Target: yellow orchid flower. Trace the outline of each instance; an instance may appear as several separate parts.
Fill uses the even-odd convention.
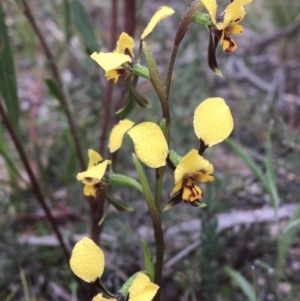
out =
[[[127,119],[126,119],[119,121],[120,122],[116,125],[115,125],[111,132],[109,139],[108,147],[110,152],[112,153],[119,149],[121,147],[124,135],[127,133],[130,128],[131,129],[134,124],[135,123]]]
[[[127,299],[125,300],[130,301],[151,301],[154,297],[159,287],[159,286],[151,282],[148,276],[142,272],[138,272],[130,287],[128,291],[129,295]],[[117,299],[115,298],[111,298],[107,299],[103,297],[102,293],[100,293],[93,298],[92,301],[106,301],[108,300],[113,301],[117,301]]]
[[[70,261],[70,265],[71,269],[75,275],[87,282],[93,282],[99,277],[103,274],[105,262],[104,253],[89,237],[85,237],[78,241],[75,245],[72,251]]]
[[[144,122],[134,126],[132,121],[126,119],[121,121],[116,125],[115,125],[110,135],[109,142],[109,149],[112,154],[121,147],[124,135],[127,133],[133,141],[136,155],[143,163],[152,168],[157,168],[166,165],[166,160],[169,154],[169,151],[167,143],[163,133],[159,126],[155,123],[151,122]],[[195,109],[194,116],[194,130],[197,137],[202,139],[206,147],[209,147],[218,143],[219,143],[228,137],[233,128],[233,119],[229,108],[223,99],[218,97],[213,98],[209,98],[201,102],[199,106]]]
[[[117,42],[116,49],[112,52],[107,53],[101,52],[95,52],[90,56],[94,60],[103,68],[105,72],[105,76],[107,80],[114,80],[114,83],[117,83],[119,76],[126,73],[126,70],[123,69],[122,64],[127,63],[131,63],[134,56],[133,50],[135,46],[134,39],[124,32],[122,32]],[[165,6],[161,6],[155,13],[146,27],[141,36],[142,40],[148,35],[152,32],[156,25],[162,20],[168,16],[170,16],[175,12],[172,8]]]
[[[199,155],[197,150],[193,149],[180,160],[175,170],[174,175],[175,185],[171,193],[171,197],[180,192],[180,196],[178,200],[191,203],[194,206],[197,202],[197,206],[206,206],[200,200],[203,196],[202,190],[196,184],[196,182],[210,182],[214,180],[214,178],[211,174],[213,173],[213,165],[211,164],[200,155]]]
[[[194,129],[195,133],[199,139],[201,138],[207,147],[214,145],[221,142],[229,136],[233,129],[234,124],[232,116],[229,108],[225,102],[223,98],[216,97],[214,98],[209,98],[201,102],[195,110],[194,113]]]
[[[216,48],[219,40],[221,44],[224,52],[230,53],[237,49],[237,45],[235,41],[230,37],[231,34],[240,35],[243,31],[243,27],[239,23],[244,17],[246,13],[243,6],[251,2],[253,0],[233,0],[226,8],[223,13],[217,15],[217,4],[216,0],[199,0],[204,6],[207,10],[211,18],[212,24],[210,27],[210,31],[215,34],[214,47]]]
[[[111,153],[112,153],[119,149],[122,143],[123,138],[126,132],[130,137],[134,144],[135,153],[142,162],[148,166],[152,168],[157,168],[165,165],[168,154],[168,146],[165,138],[163,133],[160,128],[156,123],[150,122],[144,122],[137,125],[133,126],[133,122],[125,119],[120,121],[113,129],[110,135],[109,142],[109,148]]]
[[[103,188],[103,184],[102,179],[106,170],[108,164],[112,163],[111,162],[110,160],[105,160],[101,162],[103,160],[100,154],[99,154],[95,151],[91,149],[88,150],[89,161],[87,170],[83,172],[78,173],[76,178],[84,184],[85,184],[84,189],[84,195],[86,196],[90,196],[95,198],[97,190]]]

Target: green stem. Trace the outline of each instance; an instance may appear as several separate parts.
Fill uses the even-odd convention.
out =
[[[145,197],[152,221],[156,246],[156,253],[155,274],[155,278],[154,280],[156,284],[160,286],[161,282],[163,265],[164,247],[164,236],[161,224],[161,221],[159,211],[158,211],[150,188],[145,174],[142,166],[139,160],[135,154],[133,154],[133,161],[136,169],[138,173],[141,184],[143,188],[143,193]],[[158,301],[160,299],[159,295],[158,293],[154,301]]]
[[[156,170],[156,178],[155,195],[155,203],[159,216],[160,219],[161,217],[161,195],[163,180],[164,175],[166,168],[167,167],[162,167]]]

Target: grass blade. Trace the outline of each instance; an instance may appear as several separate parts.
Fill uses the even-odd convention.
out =
[[[245,277],[244,277],[238,272],[234,270],[229,267],[225,267],[225,271],[230,278],[238,285],[248,299],[250,301],[256,301],[256,295],[253,286],[247,281]]]
[[[250,157],[242,148],[241,146],[229,138],[228,138],[225,140],[227,143],[232,149],[248,166],[254,174],[259,180],[267,193],[270,195],[270,191],[268,183],[266,179],[266,176],[262,173],[261,169]]]
[[[291,218],[286,228],[281,235],[278,242],[278,251],[276,267],[277,274],[279,277],[282,276],[284,263],[290,246],[297,233],[298,227],[300,223],[300,205],[299,205],[296,210],[294,214]]]
[[[154,282],[155,270],[154,265],[151,258],[151,254],[148,246],[145,240],[141,240],[141,244],[143,251],[144,261],[144,265],[146,273],[150,278],[152,282],[153,280]]]
[[[93,29],[88,16],[83,6],[79,0],[73,0],[71,3],[71,9],[75,26],[86,45],[87,49],[89,53],[92,53],[96,51],[99,51],[99,46],[96,40]]]
[[[17,93],[17,88],[15,72],[14,68],[14,64],[7,28],[5,22],[2,0],[0,3],[0,94],[2,95],[9,117],[14,129],[18,131],[19,109],[19,103]]]
[[[277,218],[277,213],[278,207],[280,202],[277,189],[274,170],[273,163],[273,150],[271,138],[272,125],[270,124],[268,129],[266,150],[267,148],[266,165],[267,179],[270,193],[271,203],[275,211],[276,215],[276,220]]]

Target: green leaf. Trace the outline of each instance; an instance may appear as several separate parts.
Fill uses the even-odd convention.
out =
[[[128,176],[120,174],[110,173],[108,177],[109,181],[110,184],[128,186],[130,186],[135,188],[142,193],[143,193],[143,189],[140,183],[138,182],[134,179]]]
[[[153,224],[156,225],[160,224],[160,220],[158,211],[156,207],[152,192],[151,191],[148,181],[141,163],[136,155],[133,152],[132,156],[134,165],[136,169],[143,189],[143,193],[145,197],[147,204],[149,210],[153,221]]]
[[[267,139],[267,143],[266,147],[267,151],[266,162],[266,170],[269,189],[270,193],[271,203],[275,211],[276,215],[276,220],[277,218],[277,213],[278,207],[280,202],[277,189],[274,171],[273,156],[273,151],[271,137],[272,127],[271,122],[268,129]]]
[[[71,14],[70,1],[68,0],[64,0],[63,3],[64,16],[64,20],[65,38],[67,43],[69,43],[71,36]]]
[[[131,80],[132,77],[136,75],[131,74],[127,76],[125,80],[126,84],[126,86],[128,90],[132,97],[139,106],[143,108],[151,108],[151,106],[145,97],[138,93],[138,92],[136,89],[134,84]]]
[[[154,281],[155,271],[154,265],[151,258],[151,254],[149,249],[145,240],[141,240],[142,249],[143,249],[144,262],[145,270],[146,274],[151,278],[149,279],[153,282]]]
[[[130,212],[135,210],[132,207],[128,206],[117,199],[112,195],[108,189],[106,189],[105,188],[104,193],[109,203],[111,203],[118,211],[125,212]]]
[[[266,177],[261,170],[261,169],[250,157],[242,148],[241,146],[229,138],[228,137],[225,141],[233,150],[248,166],[257,178],[258,178],[265,190],[269,195],[271,194],[268,183],[266,179]]]
[[[24,293],[25,300],[30,300],[31,298],[30,299],[29,289],[27,281],[26,276],[23,269],[21,269],[19,273],[20,278],[21,280],[22,286]]]
[[[286,228],[279,238],[278,243],[278,252],[276,266],[276,270],[279,276],[282,276],[284,263],[290,246],[297,233],[298,227],[300,223],[300,205],[299,205],[290,220]]]
[[[132,155],[133,159],[133,162],[137,171],[141,184],[143,189],[143,193],[145,196],[145,197],[149,202],[154,204],[154,200],[153,195],[150,188],[148,181],[143,168],[137,156],[133,153]]]
[[[15,180],[15,175],[18,175],[20,178],[20,175],[17,169],[8,147],[8,145],[2,129],[1,124],[0,125],[0,153],[3,157],[5,160],[8,172],[10,177],[10,181],[13,183]]]
[[[227,274],[240,288],[248,299],[250,301],[256,301],[255,291],[254,290],[253,286],[249,283],[245,277],[244,277],[238,272],[234,270],[229,267],[225,267],[225,269],[224,269]]]
[[[5,22],[4,13],[1,0],[0,5],[0,93],[3,98],[10,120],[15,130],[18,131],[19,129],[19,105],[17,93],[17,86],[14,65],[13,57],[8,34],[7,28]]]
[[[167,102],[167,96],[165,86],[158,70],[156,62],[146,42],[143,41],[142,44],[144,53],[146,58],[147,66],[149,70],[150,78],[150,80],[162,104],[166,104]]]
[[[116,114],[120,114],[120,119],[125,119],[133,110],[135,106],[135,101],[133,96],[129,93],[128,92],[125,103],[122,108],[119,109],[116,113]],[[138,82],[139,77],[136,75],[135,75],[132,81],[132,84],[135,88]]]
[[[58,85],[55,80],[51,78],[47,78],[45,81],[46,84],[50,94],[56,98],[60,103],[62,106],[63,104],[63,97],[60,89]]]
[[[127,279],[127,280],[123,285],[119,291],[125,298],[124,298],[125,300],[128,294],[129,289],[132,284],[138,273],[133,274],[130,278]]]
[[[86,45],[87,49],[90,54],[96,51],[99,51],[99,46],[96,40],[94,33],[93,28],[83,6],[79,0],[72,0],[71,5],[71,9],[73,17],[73,21],[78,31]]]

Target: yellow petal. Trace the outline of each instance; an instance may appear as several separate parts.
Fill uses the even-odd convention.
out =
[[[224,37],[221,42],[222,46],[224,52],[229,53],[231,53],[237,49],[237,45],[235,41],[232,38],[228,37]]]
[[[134,50],[135,44],[133,38],[126,33],[124,32],[122,32],[117,42],[117,46],[115,50],[116,53],[127,54],[128,54],[129,51],[131,57],[134,57],[133,48]]]
[[[103,159],[99,153],[91,149],[89,149],[88,152],[89,160],[88,169],[96,165],[102,161]]]
[[[124,120],[122,120],[116,125],[115,125],[110,134],[108,147],[111,153],[115,152],[116,151],[120,148],[122,144],[123,138],[125,134],[134,124],[135,123],[127,119]]]
[[[117,299],[113,298],[108,298],[108,299],[103,297],[102,294],[103,293],[101,293],[97,295],[91,300],[94,301],[105,301],[109,300],[113,301],[117,301]]]
[[[151,282],[148,276],[141,272],[139,272],[133,282],[129,289],[129,301],[151,301],[154,297],[156,293],[159,288],[159,286]]]
[[[237,0],[239,1],[241,5],[246,5],[250,3],[251,2],[253,1],[251,0]]]
[[[198,138],[203,140],[206,145],[211,146],[218,143],[222,141],[228,137],[232,131],[233,127],[233,119],[229,108],[225,102],[222,98],[217,97],[215,98],[209,98],[205,100],[195,109],[194,116],[194,129],[196,134]]]
[[[199,182],[209,182],[214,181],[214,177],[207,173],[207,171],[202,170],[205,172],[197,172],[196,175],[193,176],[194,180],[198,181]],[[211,173],[214,171],[209,172]]]
[[[233,1],[235,2],[231,2],[224,11],[224,18],[223,23],[219,24],[221,25],[217,27],[220,29],[224,29],[228,26],[233,22],[237,23],[241,21],[244,17],[246,13],[245,10],[242,5],[239,1]]]
[[[85,185],[83,191],[84,195],[90,197],[94,197],[95,199],[96,195],[96,190],[93,185]]]
[[[97,165],[92,167],[86,171],[82,172],[77,174],[77,180],[82,182],[87,185],[92,185],[96,184],[100,182],[106,170],[108,164],[112,163],[111,162],[110,160],[106,160],[101,163]]]
[[[85,237],[78,241],[75,245],[72,251],[70,262],[70,266],[73,273],[79,277],[87,282],[92,282],[102,275],[104,268],[105,261],[103,252],[90,238]]]
[[[200,1],[206,9],[208,12],[210,16],[213,23],[214,24],[216,24],[217,5],[217,4],[216,0],[200,0]]]
[[[206,171],[204,172],[208,174],[214,173],[213,172],[213,165],[209,163],[209,161],[205,159],[201,156],[199,155],[197,150],[193,149],[187,154],[183,157],[182,157],[177,166],[174,173],[175,185],[183,179],[187,177],[193,176],[193,175],[202,170]]]
[[[196,185],[192,178],[188,178],[187,181],[186,185],[183,187],[182,200],[186,201],[187,202],[192,202],[203,197],[203,195],[202,191],[199,186]]]
[[[152,122],[143,122],[133,127],[127,134],[132,138],[134,144],[135,152],[138,157],[143,163],[152,168],[157,168],[165,165],[168,152],[168,146],[165,138],[163,133],[158,125]]]
[[[171,193],[170,192],[170,196],[172,196],[176,193],[182,188],[183,180],[182,178],[179,182],[178,180],[178,183],[175,183],[175,185]]]
[[[153,16],[145,29],[142,34],[141,37],[142,40],[153,31],[153,30],[158,23],[165,18],[172,15],[174,12],[175,11],[171,8],[167,6],[162,6],[157,10]]]
[[[102,52],[98,53],[94,52],[90,57],[98,63],[105,71],[109,71],[118,67],[122,65],[123,63],[132,61],[131,57],[128,55],[117,53],[104,53]]]
[[[110,70],[106,72],[105,71],[105,76],[108,81],[110,80],[114,80],[114,84],[116,84],[120,75],[122,75],[117,71],[121,69],[113,69],[111,70]]]
[[[239,25],[241,24],[234,23],[232,24],[225,29],[226,35],[228,35],[233,34],[238,35],[242,33],[243,33],[243,26]]]

